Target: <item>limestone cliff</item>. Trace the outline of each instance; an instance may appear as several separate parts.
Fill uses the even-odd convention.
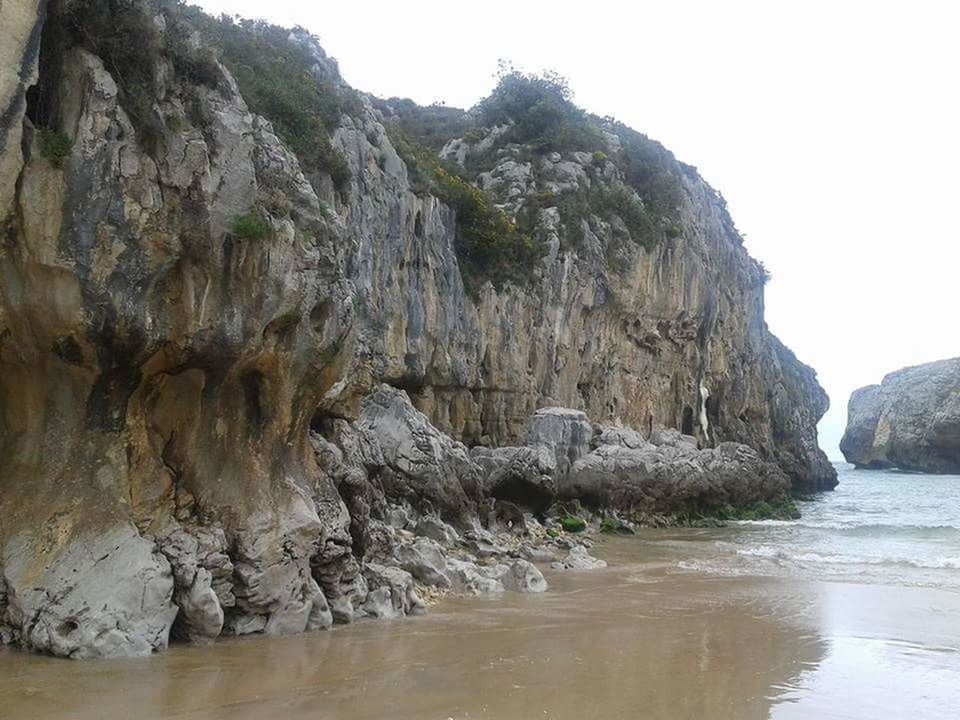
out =
[[[405,580],[378,569],[377,543],[370,544],[368,517],[385,523],[387,503],[425,501],[417,510],[469,524],[487,497],[481,468],[459,444],[497,446],[520,443],[534,409],[555,404],[581,409],[597,422],[629,425],[647,434],[664,427],[681,430],[706,449],[734,440],[754,450],[726,449],[698,460],[705,473],[739,456],[759,483],[734,494],[703,479],[711,500],[738,502],[783,491],[782,472],[799,491],[831,488],[836,475],[816,445],[816,423],[828,402],[814,375],[770,334],[763,320],[763,270],[745,251],[720,197],[693,170],[644,138],[653,166],[676,190],[663,217],[651,215],[655,197],[623,161],[626,131],[608,123],[592,134],[607,150],[551,152],[509,141],[512,120],[488,127],[470,119],[465,137],[442,137],[443,153],[467,180],[438,172],[447,194],[418,184],[400,109],[347,89],[332,61],[306,33],[208,19],[171,2],[66,0],[50,3],[3,0],[0,141],[0,631],[5,640],[71,657],[149,652],[165,645],[170,627],[189,639],[232,633],[303,631],[360,614],[373,584],[389,585],[400,614],[416,606]],[[291,48],[292,82],[309,81],[327,120],[300,129],[295,97],[270,119],[251,111],[239,81],[259,108],[269,94],[245,64],[224,64],[259,32]],[[524,262],[485,264],[463,246],[466,211],[455,212],[457,196],[487,209],[476,221],[512,234],[525,217]],[[436,429],[408,422],[395,447],[380,446],[370,408],[382,382],[406,390]],[[644,457],[611,457],[590,470],[607,485]],[[628,494],[630,504],[643,502],[647,478]],[[593,205],[563,203],[588,193]],[[481,204],[495,195],[504,213]]]
[[[840,446],[846,460],[862,468],[898,468],[911,471],[935,473],[960,473],[960,357],[901,369],[885,376],[880,384],[860,388],[851,395],[848,406],[848,423]]]

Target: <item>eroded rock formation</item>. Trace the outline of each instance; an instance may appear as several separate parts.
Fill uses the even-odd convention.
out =
[[[912,471],[934,473],[960,473],[960,357],[902,369],[886,375],[880,384],[860,388],[851,395],[848,406],[848,422],[840,447],[847,461],[861,468],[898,468]]]
[[[745,251],[718,195],[691,168],[674,163],[682,185],[678,232],[650,247],[622,242],[622,222],[584,216],[582,247],[560,246],[557,208],[544,208],[536,221],[546,249],[529,285],[465,290],[456,249],[457,217],[437,196],[417,191],[387,132],[391,113],[366,98],[338,120],[329,140],[349,171],[343,188],[327,172],[305,169],[268,120],[250,111],[232,74],[215,62],[200,83],[176,61],[163,4],[140,3],[151,37],[138,38],[153,66],[135,106],[98,54],[66,38],[56,24],[77,2],[4,1],[0,102],[0,633],[5,641],[72,657],[142,654],[165,647],[170,633],[193,640],[233,634],[298,632],[366,616],[387,617],[423,608],[413,583],[537,589],[542,585],[526,566],[451,569],[428,544],[404,536],[422,526],[430,542],[459,543],[476,558],[504,556],[482,523],[499,522],[490,498],[537,511],[588,484],[598,502],[659,508],[672,499],[653,487],[667,478],[683,485],[682,498],[738,501],[784,490],[832,488],[836,478],[816,444],[815,424],[827,403],[814,375],[769,333],[763,319],[762,271]],[[621,170],[583,152],[519,160],[510,146],[476,178],[515,212],[525,197],[589,185],[621,188]],[[647,436],[661,428],[680,429],[704,450],[673,448],[695,470],[689,487],[647,444],[594,444],[594,427],[572,410],[559,422],[577,441],[523,445],[534,410],[555,405],[579,408],[596,421],[631,426]],[[310,37],[290,33],[314,55],[316,73],[336,77],[336,67]],[[751,469],[745,489],[726,486],[733,461]],[[463,159],[502,130],[490,127],[482,140],[450,144]],[[146,136],[139,111],[162,121]],[[407,390],[423,414],[413,414],[399,388]]]

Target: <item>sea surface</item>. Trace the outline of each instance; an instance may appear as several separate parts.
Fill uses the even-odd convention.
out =
[[[254,637],[224,640],[205,647],[172,646],[167,652],[143,659],[73,662],[0,649],[0,719],[27,719],[330,720],[534,719],[809,720],[957,720],[960,712],[960,478],[857,471],[841,465],[840,488],[803,505],[800,521],[745,523],[724,528],[645,530],[634,537],[599,537],[592,552],[610,562],[604,570],[559,573],[545,570],[551,590],[537,595],[507,593],[500,597],[445,597],[426,616],[390,622],[362,622],[328,631],[282,638]]]
[[[803,517],[795,521],[774,520],[737,523],[727,528],[644,534],[650,543],[661,548],[665,559],[679,559],[679,568],[734,576],[753,575],[823,579],[960,589],[960,476],[932,475],[888,471],[856,470],[848,463],[836,463],[840,484],[835,491],[818,495],[814,501],[798,503]]]

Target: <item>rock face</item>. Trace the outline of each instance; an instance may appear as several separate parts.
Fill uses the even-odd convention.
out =
[[[960,357],[897,370],[884,377],[881,384],[861,388],[852,393],[848,406],[848,424],[840,445],[845,458],[859,468],[895,468],[926,473],[960,473]]]
[[[0,208],[8,208],[13,201],[16,182],[22,167],[23,157],[21,146],[27,89],[36,82],[41,36],[45,14],[46,0],[6,0],[0,7],[0,25],[5,29],[0,40]]]
[[[326,141],[343,159],[349,179],[341,189],[324,170],[307,172],[267,119],[251,112],[228,68],[210,62],[205,83],[172,50],[197,38],[171,37],[171,11],[142,3],[152,43],[139,36],[153,81],[125,91],[102,57],[64,38],[57,22],[76,4],[7,0],[1,5],[0,88],[0,638],[72,658],[145,653],[164,648],[170,635],[200,641],[224,634],[300,632],[359,619],[422,611],[414,582],[535,591],[541,584],[525,565],[498,572],[451,566],[443,541],[474,559],[504,558],[504,545],[488,528],[530,526],[523,514],[588,487],[597,501],[637,506],[650,497],[744,498],[793,487],[807,490],[833,487],[835,475],[816,445],[815,424],[828,403],[813,374],[769,333],[763,319],[762,271],[744,249],[720,198],[691,168],[674,163],[682,181],[678,233],[649,248],[619,243],[622,221],[583,217],[584,245],[562,248],[557,237],[558,208],[544,208],[535,230],[547,243],[532,284],[466,292],[458,263],[456,213],[433,195],[415,192],[410,172],[387,133],[393,119],[366,98],[340,116]],[[621,171],[582,152],[522,160],[510,147],[475,179],[519,208],[526,198],[588,186],[621,187]],[[693,469],[692,481],[662,496],[651,484],[681,480],[645,439],[661,428],[679,429],[705,450],[670,449]],[[597,444],[588,418],[637,429],[635,439]],[[336,67],[310,37],[289,36],[314,54],[313,71],[336,75]],[[458,140],[464,160],[503,131],[493,127],[479,144]],[[750,469],[742,487],[727,484],[735,460]],[[146,112],[160,119],[148,136],[141,126]],[[424,517],[432,536],[410,537]],[[615,264],[603,247],[620,247]]]
[[[715,448],[698,450],[694,439],[677,433],[659,433],[651,437],[652,442],[627,444],[608,431],[601,433],[595,450],[574,463],[560,484],[558,496],[567,499],[578,499],[598,507],[630,508],[651,512],[662,512],[685,506],[744,506],[761,500],[786,494],[790,486],[789,479],[778,466],[764,461],[750,447],[735,443],[722,443]]]

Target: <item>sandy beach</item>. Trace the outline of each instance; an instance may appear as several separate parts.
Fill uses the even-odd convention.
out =
[[[0,704],[5,718],[93,719],[134,718],[246,719],[341,718],[361,719],[576,718],[955,718],[960,710],[960,594],[948,589],[772,577],[725,577],[686,570],[649,554],[651,543],[632,538],[601,539],[595,551],[611,563],[607,570],[548,575],[552,591],[541,595],[508,594],[497,599],[447,598],[426,617],[390,623],[369,622],[296,637],[226,640],[204,648],[174,646],[166,653],[148,659],[75,663],[6,650],[0,652]]]

